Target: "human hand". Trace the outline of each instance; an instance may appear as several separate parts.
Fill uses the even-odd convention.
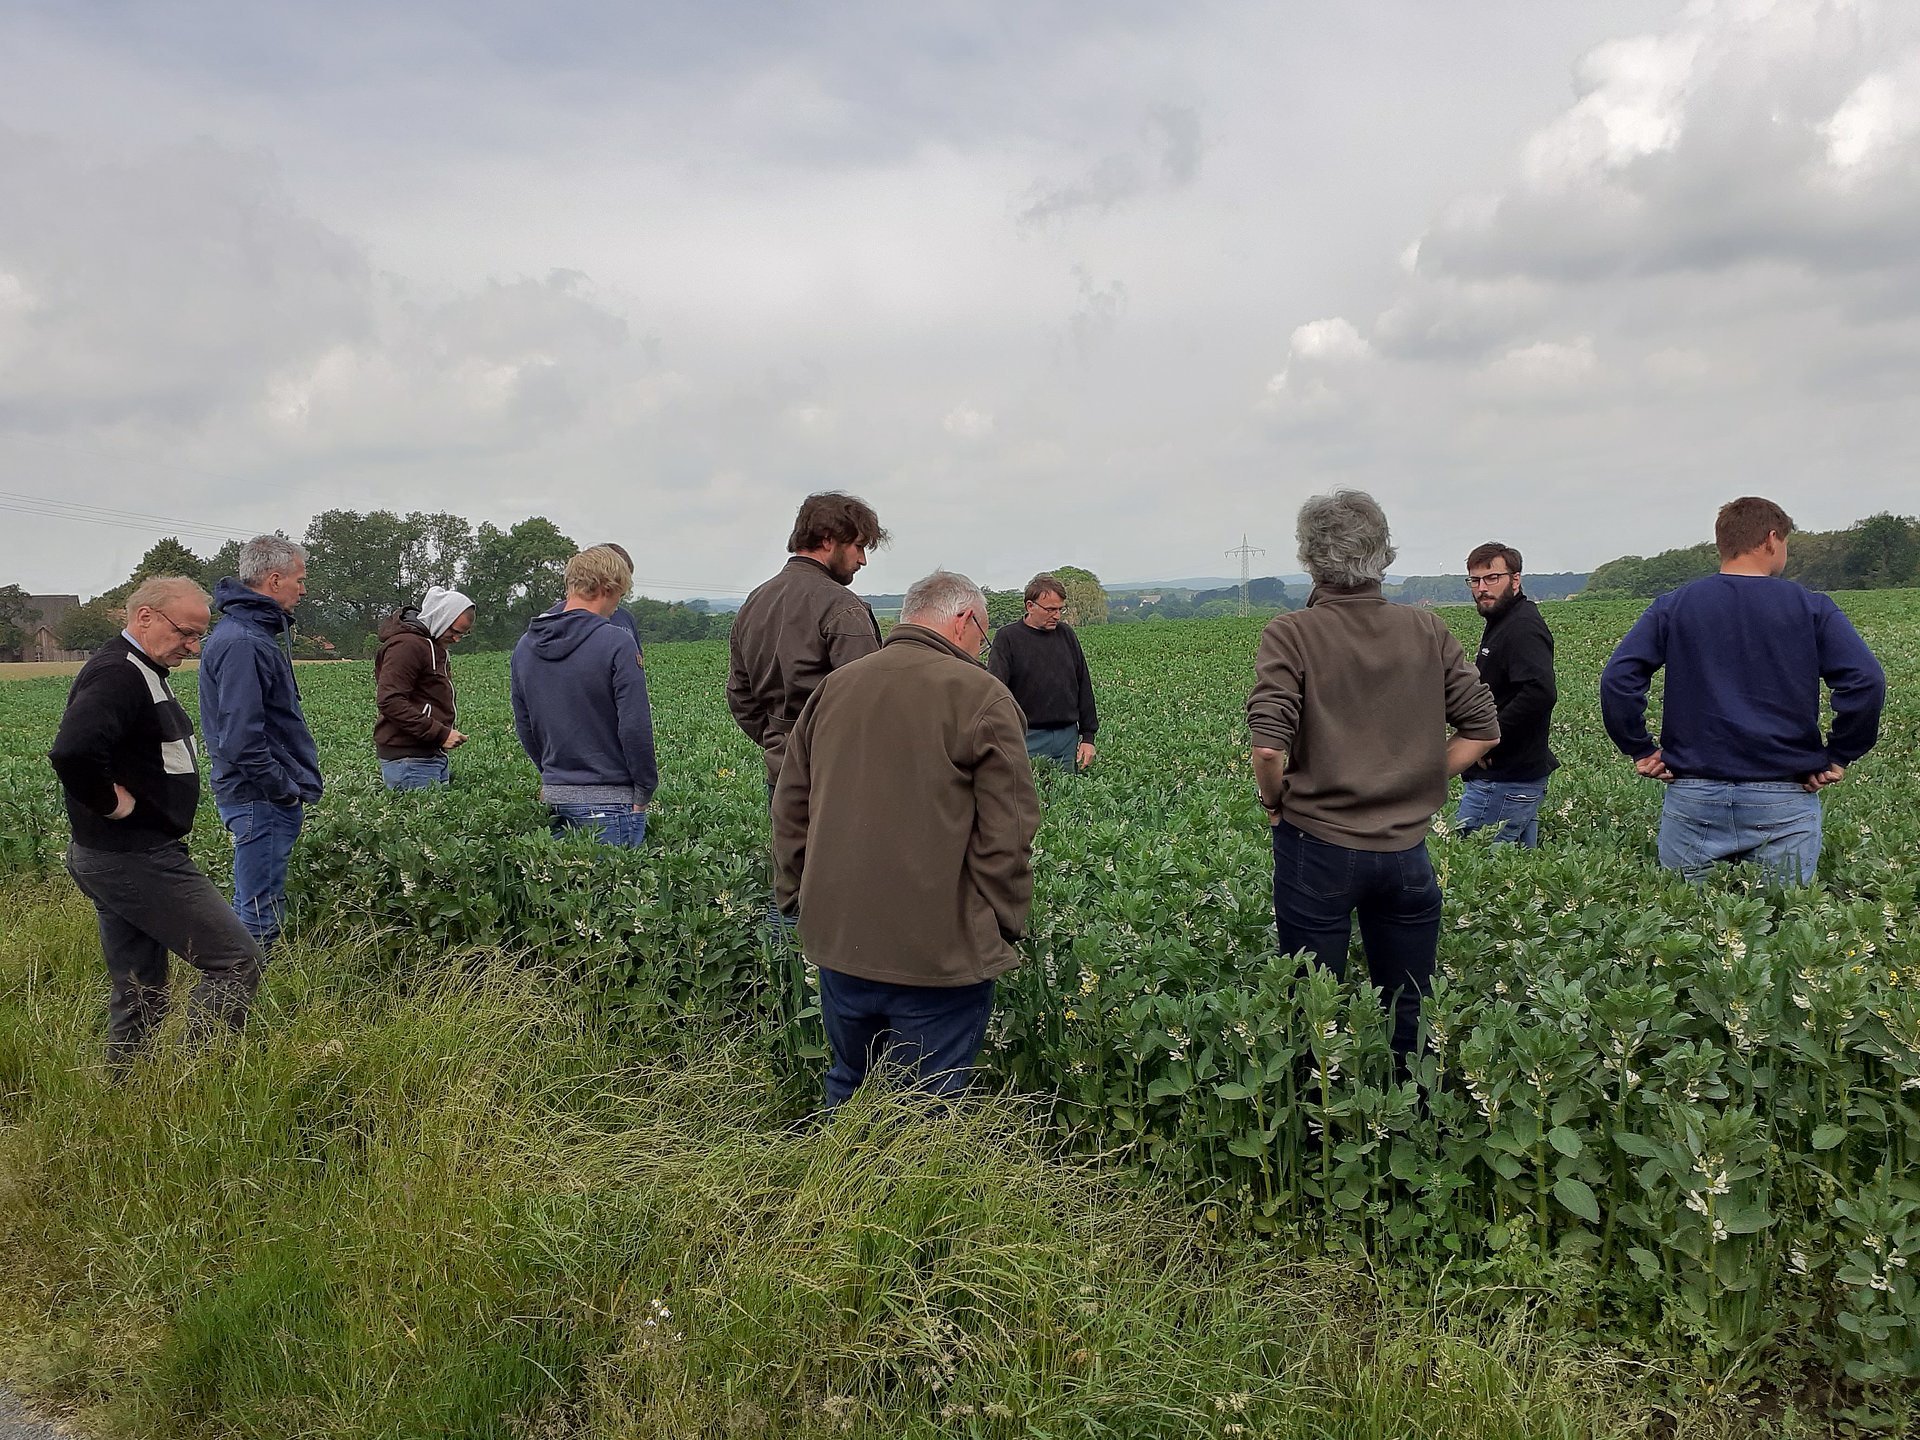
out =
[[[1080,741],[1077,747],[1076,754],[1076,768],[1082,770],[1089,767],[1096,755],[1096,748],[1092,743],[1085,741]]]
[[[1829,764],[1824,770],[1808,774],[1802,788],[1809,793],[1814,793],[1841,780],[1845,772],[1845,767],[1838,764]]]
[[[1635,761],[1635,769],[1643,777],[1655,779],[1668,784],[1672,783],[1676,777],[1666,765],[1661,750],[1656,750],[1649,755]]]
[[[125,787],[116,782],[113,787],[116,798],[116,806],[106,817],[111,820],[123,820],[133,812],[136,803],[134,798]]]
[[[465,734],[455,729],[450,728],[448,733],[442,744],[442,750],[450,751],[465,743],[468,738]]]

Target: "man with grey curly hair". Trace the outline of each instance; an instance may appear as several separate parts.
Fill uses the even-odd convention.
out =
[[[1447,780],[1480,760],[1500,739],[1494,698],[1443,621],[1427,611],[1386,601],[1380,585],[1395,555],[1385,514],[1369,494],[1342,489],[1305,502],[1298,517],[1299,557],[1315,584],[1305,609],[1274,617],[1262,635],[1247,709],[1259,799],[1272,833],[1274,906],[1280,954],[1305,953],[1342,975],[1356,916],[1371,977],[1392,1020],[1392,1046],[1402,1069],[1417,1044],[1420,1003],[1431,987],[1443,897],[1425,846],[1426,829],[1447,798]]]
[[[1025,719],[1009,691],[977,659],[987,636],[987,599],[968,577],[938,570],[908,590],[899,622],[879,651],[828,673],[812,693],[787,739],[773,803],[776,900],[783,912],[795,911],[807,954],[819,967],[822,1014],[833,1055],[824,1086],[829,1108],[844,1102],[879,1062],[891,1057],[919,1087],[943,1096],[964,1088],[985,1035],[997,976],[1015,967],[1032,897],[1031,845],[1038,823],[1038,799],[1027,751]]]

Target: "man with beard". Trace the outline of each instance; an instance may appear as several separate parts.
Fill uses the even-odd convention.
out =
[[[1457,821],[1462,832],[1494,828],[1494,842],[1538,847],[1538,814],[1550,774],[1559,764],[1549,748],[1551,716],[1557,700],[1553,636],[1534,602],[1522,592],[1522,554],[1508,545],[1489,543],[1476,547],[1467,558],[1467,584],[1485,624],[1476,664],[1498,707],[1500,743],[1465,774]]]

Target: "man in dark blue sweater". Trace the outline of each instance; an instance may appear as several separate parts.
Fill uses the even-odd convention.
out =
[[[1698,881],[1717,863],[1755,862],[1773,883],[1810,883],[1821,850],[1821,791],[1875,744],[1887,685],[1883,669],[1833,600],[1783,578],[1792,521],[1777,504],[1748,496],[1722,506],[1715,524],[1721,571],[1655,599],[1615,650],[1601,677],[1602,714],[1609,736],[1642,775],[1667,783],[1658,842],[1661,865]],[[1667,675],[1659,744],[1646,731],[1645,710],[1652,674],[1664,667]],[[1834,724],[1825,739],[1820,732],[1821,681],[1830,688]]]
[[[518,739],[542,776],[541,797],[552,811],[554,831],[585,830],[609,845],[638,849],[644,841],[648,805],[657,786],[654,740],[645,676],[630,633],[610,620],[631,585],[631,566],[608,546],[595,546],[572,557],[566,569],[566,596],[560,606],[534,617],[510,658],[510,698]]]
[[[126,630],[95,652],[75,681],[49,758],[60,779],[73,832],[66,864],[76,884],[94,903],[111,990],[106,1055],[115,1075],[122,1073],[167,1012],[170,953],[179,955],[202,973],[190,999],[193,1030],[243,1023],[259,980],[262,952],[212,882],[195,866],[184,841],[195,817],[201,787],[191,721],[169,687],[169,670],[197,650],[210,625],[209,599],[196,583],[180,576],[145,580],[128,598]]]

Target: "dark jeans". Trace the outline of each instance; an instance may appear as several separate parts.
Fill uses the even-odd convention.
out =
[[[1079,738],[1078,725],[1041,729],[1031,729],[1026,732],[1026,748],[1030,759],[1050,759],[1069,774],[1077,773],[1076,757]]]
[[[233,910],[260,947],[264,959],[270,957],[284,924],[290,853],[303,825],[304,806],[298,803],[283,805],[265,801],[218,802],[216,809],[235,842]]]
[[[940,1097],[957,1094],[969,1085],[973,1063],[983,1042],[992,1006],[994,980],[956,987],[914,986],[862,979],[823,968],[819,972],[823,1020],[833,1053],[825,1083],[826,1103],[829,1110],[847,1101],[877,1063],[884,1061],[904,1067],[917,1089]]]
[[[1392,1048],[1401,1062],[1417,1048],[1420,1004],[1430,990],[1442,910],[1442,894],[1423,840],[1410,849],[1388,852],[1359,851],[1323,841],[1282,822],[1272,828],[1274,860],[1274,905],[1280,954],[1306,951],[1335,974],[1343,976],[1353,920],[1357,916],[1372,983],[1382,991],[1382,1003],[1392,1019]]]
[[[216,1021],[237,1029],[244,1023],[261,975],[262,952],[213,883],[193,863],[183,842],[173,842],[152,850],[122,853],[70,845],[66,865],[78,888],[94,903],[106,967],[111,984],[107,1045],[108,1066],[121,1072],[164,1018],[168,1007],[169,953],[178,955],[202,973],[189,999],[189,1034],[204,1035]]]

